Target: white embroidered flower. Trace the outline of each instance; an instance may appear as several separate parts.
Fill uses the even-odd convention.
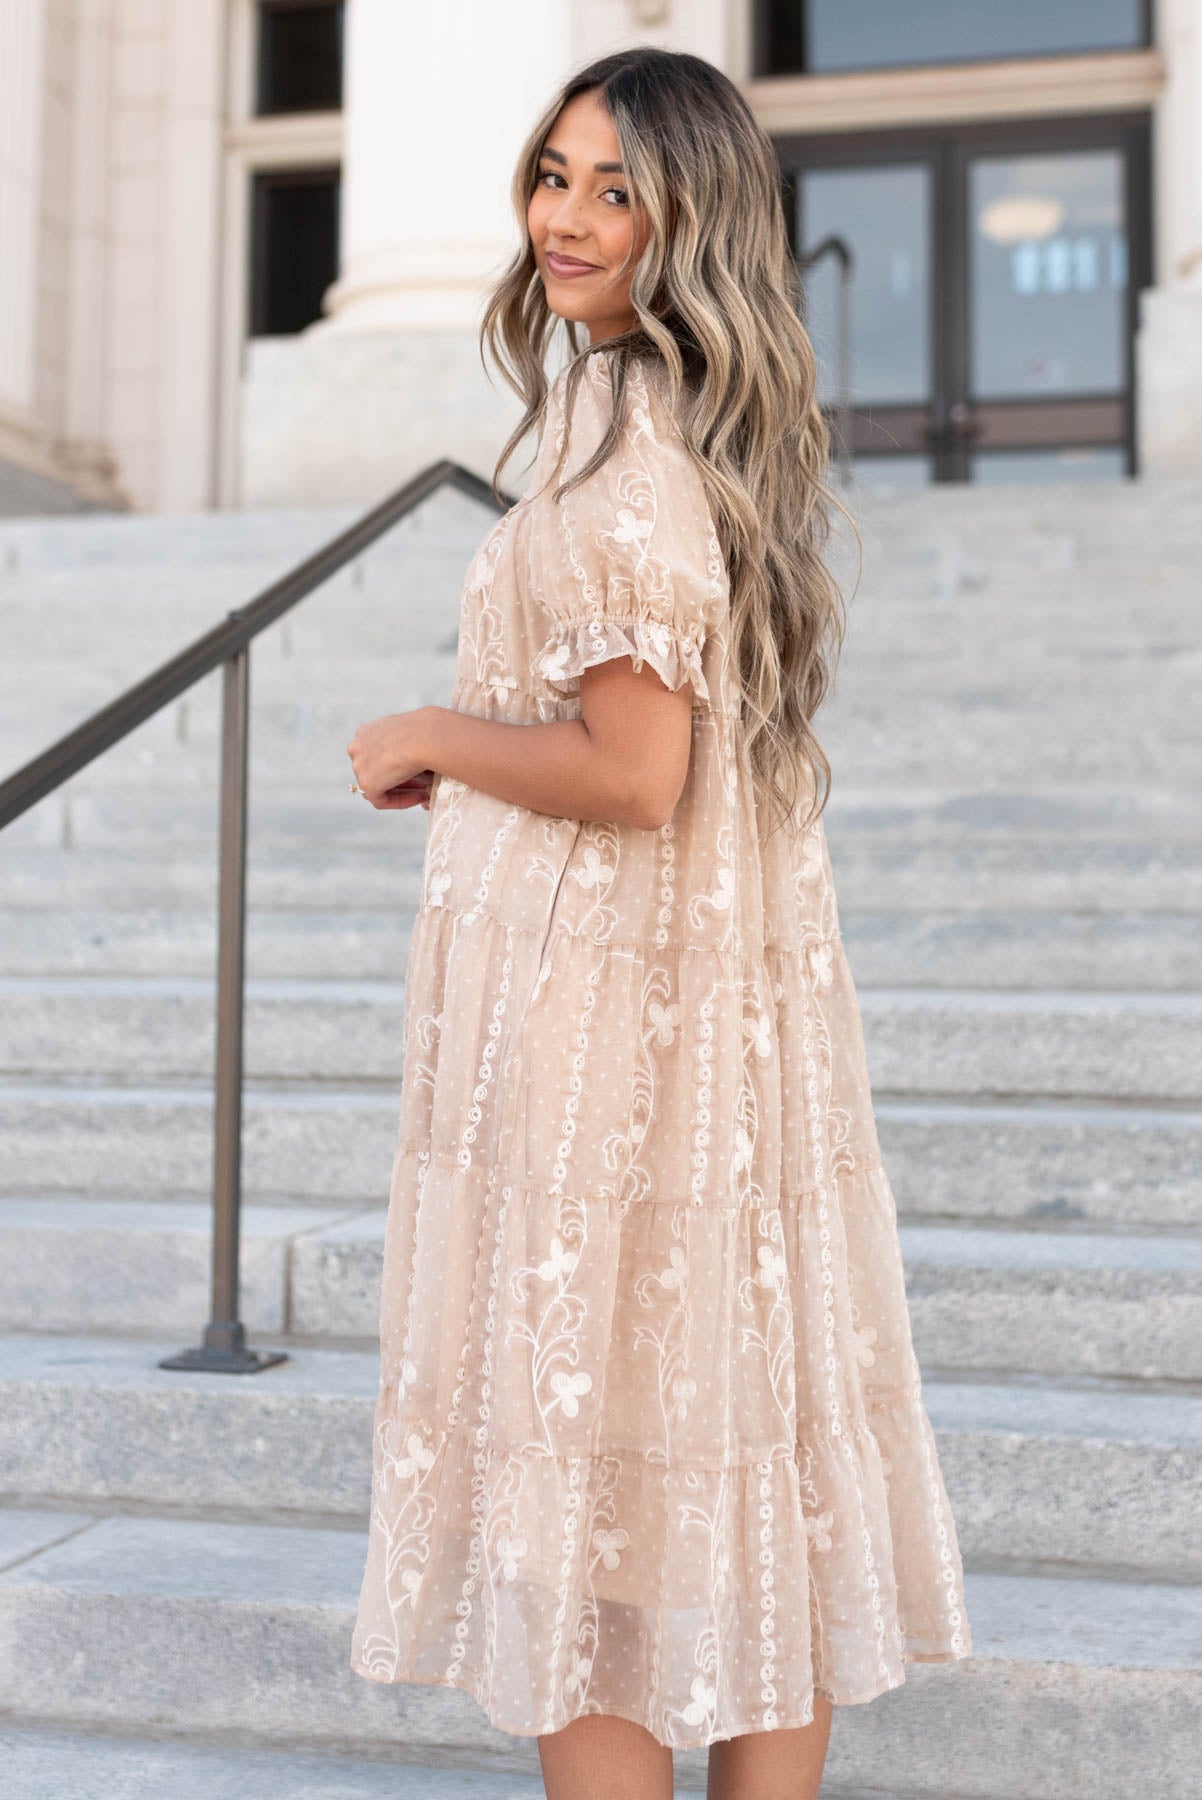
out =
[[[552,1235],[550,1255],[538,1265],[538,1275],[545,1280],[554,1280],[570,1275],[578,1263],[579,1255],[577,1251],[566,1249],[558,1236]]]
[[[496,1541],[496,1552],[500,1561],[503,1578],[512,1582],[516,1577],[518,1572],[518,1563],[528,1552],[528,1543],[523,1537],[500,1534]]]
[[[731,1163],[732,1174],[737,1175],[751,1168],[754,1154],[754,1141],[746,1129],[740,1126],[735,1129]]]
[[[573,870],[573,878],[581,888],[587,890],[594,887],[600,887],[602,880],[611,880],[616,871],[613,864],[604,862],[595,846],[590,845],[585,848],[582,859],[583,867]]]
[[[852,1334],[858,1362],[865,1367],[873,1365],[876,1360],[875,1354],[871,1347],[877,1340],[878,1335],[877,1328],[872,1325],[854,1329]]]
[[[678,1003],[670,1003],[666,1006],[657,1001],[652,1001],[648,1007],[647,1016],[655,1034],[656,1040],[660,1045],[670,1046],[678,1033],[681,1021],[681,1010]]]
[[[686,1723],[694,1726],[703,1724],[712,1713],[717,1700],[716,1687],[707,1683],[703,1676],[699,1675],[693,1679],[690,1690],[693,1699],[683,1710],[682,1716]]]
[[[672,1409],[677,1423],[683,1423],[687,1416],[688,1406],[697,1395],[697,1381],[691,1376],[679,1374],[673,1378],[671,1386],[673,1405]]]
[[[833,980],[833,947],[829,942],[815,946],[813,958],[815,980],[822,986],[830,986]]]
[[[719,911],[726,911],[732,906],[735,890],[735,878],[733,869],[724,865],[718,872],[718,891],[710,896],[711,904]]]
[[[822,859],[820,838],[816,831],[810,831],[803,840],[802,847],[803,860],[797,871],[799,879],[806,882],[812,882],[822,874]]]
[[[579,1397],[589,1392],[592,1386],[592,1377],[586,1372],[577,1372],[571,1375],[560,1369],[551,1374],[550,1383],[552,1391],[557,1395],[565,1416],[574,1417],[579,1413]]]
[[[672,649],[673,641],[672,633],[663,622],[652,620],[643,620],[640,626],[642,634],[653,649],[666,658]]]
[[[757,1018],[744,1018],[744,1034],[750,1040],[755,1054],[766,1060],[772,1053],[772,1022],[767,1012],[761,1012]]]
[[[643,545],[650,536],[654,523],[650,518],[640,519],[630,508],[620,508],[617,513],[617,523],[612,533],[613,539],[620,544],[632,543]]]
[[[831,1548],[832,1542],[830,1532],[834,1519],[833,1511],[826,1511],[819,1514],[805,1516],[805,1528],[813,1550],[826,1551]]]
[[[422,1585],[423,1576],[422,1571],[412,1568],[407,1568],[401,1571],[400,1584],[404,1597],[411,1602],[415,1602]]]
[[[572,652],[570,643],[565,642],[551,648],[543,654],[538,663],[538,672],[547,680],[566,679],[569,673],[568,665]]]
[[[411,1433],[405,1441],[405,1455],[396,1461],[395,1472],[399,1478],[406,1479],[415,1474],[430,1469],[436,1457],[434,1451],[428,1447],[418,1433]]]
[[[427,883],[427,897],[430,904],[441,904],[441,898],[452,885],[452,876],[445,870],[431,871]]]
[[[572,1660],[564,1678],[564,1690],[567,1695],[574,1695],[577,1691],[584,1692],[592,1667],[592,1658],[582,1655],[577,1647],[572,1653]]]
[[[401,1395],[417,1378],[417,1370],[412,1361],[406,1359],[402,1361],[399,1383],[399,1388]]]
[[[683,1248],[674,1245],[669,1254],[670,1267],[662,1271],[659,1278],[663,1288],[671,1290],[678,1289],[683,1290],[686,1280],[686,1260]]]
[[[592,1540],[593,1548],[600,1553],[601,1559],[605,1567],[612,1570],[619,1566],[620,1558],[619,1552],[628,1546],[630,1541],[629,1534],[623,1527],[614,1529],[599,1529],[594,1532]]]
[[[768,1245],[760,1245],[757,1250],[757,1262],[759,1266],[755,1275],[756,1282],[765,1287],[772,1287],[785,1280],[787,1272],[786,1259],[783,1252]]]

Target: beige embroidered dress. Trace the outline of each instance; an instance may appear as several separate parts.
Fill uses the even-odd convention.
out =
[[[386,1233],[371,1524],[350,1662],[367,1679],[461,1686],[509,1733],[549,1734],[585,1711],[625,1715],[676,1749],[810,1720],[816,1686],[838,1703],[863,1702],[903,1682],[906,1660],[951,1661],[971,1653],[958,1546],[911,1340],[893,1198],[878,1148],[861,1031],[821,822],[796,843],[760,828],[727,655],[728,579],[704,495],[653,369],[633,372],[630,417],[614,457],[557,507],[541,486],[567,429],[563,376],[553,387],[531,485],[476,552],[463,592],[454,706],[487,718],[534,723],[578,715],[581,670],[627,654],[692,692],[693,747],[686,787],[670,822],[658,830],[550,816],[440,776],[431,795],[422,897],[408,955],[400,1122]],[[600,441],[612,404],[608,360],[593,351],[572,411],[566,471],[578,469]]]

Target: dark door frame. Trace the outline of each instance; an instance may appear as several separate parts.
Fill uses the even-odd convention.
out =
[[[1146,110],[1067,117],[1009,119],[776,138],[792,251],[797,256],[797,174],[804,168],[855,167],[899,161],[925,162],[931,169],[933,278],[930,282],[932,389],[928,404],[851,411],[852,453],[930,452],[935,481],[967,480],[973,440],[985,448],[1107,444],[1123,449],[1128,472],[1136,473],[1135,346],[1140,293],[1152,280],[1151,151],[1150,117]],[[1018,399],[975,406],[968,388],[970,350],[967,281],[966,181],[968,161],[979,154],[1026,154],[1112,147],[1124,155],[1128,269],[1125,312],[1123,390],[1119,393]],[[1047,435],[1054,409],[1060,414],[1059,435]]]

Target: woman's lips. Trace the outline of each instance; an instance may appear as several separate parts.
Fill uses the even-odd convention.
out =
[[[596,266],[568,258],[564,258],[552,252],[547,252],[547,265],[551,273],[558,279],[569,279],[597,272]]]

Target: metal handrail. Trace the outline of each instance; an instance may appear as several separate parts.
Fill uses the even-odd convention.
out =
[[[444,460],[432,464],[265,590],[0,783],[0,830],[10,823],[219,666],[224,668],[221,746],[219,903],[214,1128],[212,1282],[211,1317],[201,1345],[162,1360],[158,1367],[230,1373],[253,1373],[287,1360],[285,1352],[251,1350],[239,1314],[246,844],[249,724],[249,658],[251,642],[262,632],[442,487],[449,486],[503,513],[517,501],[458,463]]]
[[[852,463],[850,348],[851,320],[851,284],[854,267],[854,256],[850,246],[845,239],[836,234],[830,234],[811,249],[798,256],[797,265],[800,270],[810,269],[827,255],[835,255],[839,264],[839,278],[837,324],[837,375],[838,393],[834,408],[836,418],[837,456],[849,469]]]

